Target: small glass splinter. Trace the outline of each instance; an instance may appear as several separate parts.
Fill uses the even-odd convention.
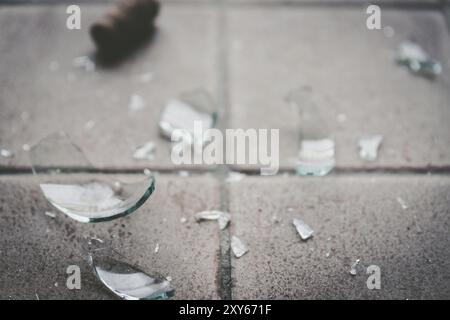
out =
[[[199,212],[195,214],[195,220],[198,222],[205,220],[217,220],[219,225],[219,228],[222,230],[226,228],[229,223],[230,219],[231,221],[231,216],[228,212],[224,212],[216,210],[212,210],[210,211],[205,211]]]
[[[153,160],[155,156],[156,146],[154,142],[150,141],[143,145],[138,147],[133,154],[133,158],[137,160]]]
[[[302,240],[306,240],[313,236],[314,232],[308,225],[301,220],[299,219],[293,219],[293,223]]]
[[[375,136],[364,137],[360,139],[358,143],[360,150],[360,158],[364,160],[371,161],[377,160],[376,159],[378,154],[378,150],[382,142],[383,138],[381,135],[373,135]]]
[[[248,252],[248,248],[247,247],[240,239],[235,236],[232,236],[231,239],[231,248],[236,258],[239,258]]]
[[[360,261],[360,259],[358,259],[355,261],[356,262],[352,264],[350,271],[349,271],[352,276],[355,276],[357,273],[357,269],[356,269]]]
[[[404,210],[408,209],[408,205],[406,204],[405,200],[400,197],[397,197],[397,202],[399,203],[403,210]]]
[[[130,214],[142,205],[150,196],[153,192],[155,187],[155,181],[153,176],[140,177],[138,181],[126,182],[120,182],[103,176],[82,174],[78,175],[69,174],[77,171],[88,172],[93,168],[78,147],[72,143],[67,135],[63,133],[55,133],[43,139],[30,149],[30,158],[34,175],[37,177],[40,187],[45,197],[53,206],[73,219],[83,223],[107,221]]]
[[[150,275],[136,267],[111,257],[108,253],[103,253],[101,249],[89,254],[89,262],[93,269],[96,276],[108,289],[121,298],[127,300],[152,300],[167,299],[174,296],[175,291],[171,286],[169,281],[162,276]]]
[[[297,171],[300,175],[323,176],[327,175],[332,170],[335,165],[335,145],[333,140],[329,139],[324,139],[320,140],[302,140],[297,163]]]

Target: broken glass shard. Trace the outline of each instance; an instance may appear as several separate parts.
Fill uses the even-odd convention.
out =
[[[298,115],[297,125],[299,132],[300,148],[298,156],[296,172],[300,175],[323,176],[328,174],[335,167],[335,147],[334,140],[330,139],[331,134],[328,125],[320,111],[318,99],[318,95],[314,93],[311,87],[305,86],[291,91],[286,95],[286,100]]]
[[[209,211],[204,211],[196,213],[194,219],[198,222],[206,220],[217,220],[219,225],[219,228],[222,230],[226,228],[229,223],[231,219],[231,215],[227,212],[224,212],[216,210],[211,210]]]
[[[328,174],[335,166],[335,145],[333,140],[329,139],[324,139],[322,140],[302,140],[298,158],[296,171],[299,175],[324,176]]]
[[[142,110],[145,106],[145,102],[143,98],[143,97],[138,94],[132,94],[130,98],[130,100],[128,106],[129,111],[133,112]]]
[[[116,259],[116,257],[109,254],[109,250],[98,250],[89,254],[89,262],[93,269],[96,276],[108,289],[121,298],[127,300],[150,300],[167,299],[174,296],[175,291],[171,286],[169,281],[163,277],[158,275],[150,275],[146,273],[139,268],[131,265],[121,260]]]
[[[89,242],[91,245],[93,240],[94,241],[98,243],[99,245],[104,243],[105,242],[101,239],[96,237],[91,237],[91,240],[90,238]]]
[[[56,216],[57,215],[53,212],[47,211],[45,211],[45,215],[51,218],[55,218]]]
[[[217,119],[217,112],[216,107],[210,95],[205,91],[201,89],[182,94],[180,97],[170,100],[166,105],[160,117],[159,127],[162,135],[170,140],[174,131],[183,136],[183,141],[189,141],[191,145],[196,144],[202,145],[207,141],[208,137],[204,136],[205,130],[214,127]],[[198,126],[198,130],[194,131],[194,123]]]
[[[13,156],[13,152],[9,150],[5,149],[0,149],[0,156],[7,158],[9,158]]]
[[[305,222],[300,219],[293,219],[293,223],[296,228],[296,229],[302,240],[306,240],[313,236],[314,232]]]
[[[96,222],[107,221],[127,215],[133,212],[147,200],[153,192],[155,187],[155,181],[153,176],[133,177],[124,177],[120,181],[107,175],[88,174],[95,170],[84,156],[80,148],[74,144],[64,132],[52,134],[42,140],[31,148],[29,154],[33,172],[46,199],[56,208],[73,219],[82,222]],[[71,174],[77,172],[84,174]]]
[[[138,160],[153,160],[155,156],[156,146],[154,142],[150,141],[141,146],[138,147],[135,151],[132,157]]]
[[[227,178],[224,180],[229,183],[234,182],[238,182],[242,180],[247,175],[237,172],[229,172]]]
[[[248,248],[247,247],[238,237],[234,236],[232,236],[231,239],[231,248],[236,258],[239,258],[248,252]]]
[[[442,71],[442,67],[440,63],[434,60],[430,59],[429,55],[425,52],[423,48],[416,43],[412,41],[405,41],[401,43],[398,49],[397,58],[398,63],[402,64],[407,66],[411,72],[422,75],[432,77],[438,76]]]
[[[408,208],[408,207],[405,201],[405,200],[400,197],[397,197],[397,202],[399,203],[403,210],[409,209]]]
[[[90,71],[95,71],[96,66],[95,63],[90,57],[86,56],[82,56],[75,58],[73,61],[73,66],[77,68],[83,69],[85,71],[92,72]]]
[[[228,225],[230,221],[231,217],[230,214],[226,213],[225,213],[221,215],[218,220],[219,227],[221,230],[225,229]]]
[[[381,135],[373,135],[375,136],[362,137],[359,141],[358,143],[360,151],[360,158],[364,160],[371,161],[377,160],[376,159],[378,154],[378,150],[382,142],[383,138]]]
[[[189,171],[184,170],[180,170],[179,172],[178,170],[178,175],[181,177],[189,177],[190,175]]]
[[[357,269],[356,269],[360,261],[360,259],[357,259],[352,265],[350,270],[350,274],[354,276],[357,274]]]

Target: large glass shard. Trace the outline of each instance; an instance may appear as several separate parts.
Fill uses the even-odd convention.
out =
[[[231,239],[231,248],[236,258],[239,258],[248,252],[248,248],[247,247],[238,237],[234,236],[232,236]]]
[[[219,227],[221,230],[225,229],[228,225],[231,219],[231,217],[230,213],[216,210],[212,210],[208,211],[204,211],[196,213],[194,219],[198,222],[206,220],[217,220],[219,225]]]
[[[300,175],[323,176],[328,174],[335,167],[335,144],[331,137],[330,131],[326,122],[320,112],[319,105],[317,101],[317,96],[310,87],[304,86],[297,89],[290,91],[286,97],[286,101],[293,107],[298,115],[298,121],[297,125],[299,130],[300,149],[299,151],[296,172]]]
[[[192,145],[193,143],[202,145],[206,142],[207,137],[200,135],[196,136],[196,132],[194,132],[194,124],[197,124],[203,133],[208,129],[215,126],[217,118],[217,110],[212,98],[206,91],[200,89],[194,91],[185,93],[174,99],[171,99],[166,105],[160,117],[159,127],[162,135],[171,140],[172,133],[176,130],[181,130],[186,137],[184,137],[184,141],[190,141]]]
[[[296,229],[302,240],[307,240],[311,237],[313,236],[314,232],[305,222],[300,219],[293,219],[293,223],[296,228]]]
[[[65,133],[54,133],[42,140],[30,149],[29,154],[34,175],[36,176],[41,189],[47,200],[56,208],[73,219],[82,222],[96,222],[107,221],[130,214],[142,205],[150,196],[153,192],[155,187],[155,181],[153,176],[146,176],[119,181],[106,175],[86,174],[94,170],[81,151],[70,139]],[[71,174],[75,172],[80,172],[85,174]]]
[[[435,77],[442,73],[442,67],[440,63],[434,60],[430,59],[429,55],[416,43],[412,41],[405,41],[400,44],[398,49],[397,58],[398,63],[402,64],[407,66],[411,72],[425,76],[430,77]]]
[[[360,158],[364,160],[371,161],[377,160],[376,159],[378,154],[378,150],[382,142],[383,138],[381,135],[373,135],[375,136],[370,136],[361,138],[358,143],[360,150]]]
[[[167,279],[159,275],[149,275],[137,267],[124,262],[124,258],[107,249],[99,249],[89,253],[89,262],[93,269],[96,276],[108,289],[121,298],[127,300],[152,300],[167,299],[173,297],[175,292],[170,283]]]

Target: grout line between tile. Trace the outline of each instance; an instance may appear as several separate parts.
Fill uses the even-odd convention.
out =
[[[219,0],[216,7],[217,34],[216,38],[217,42],[216,64],[217,78],[219,113],[219,120],[218,127],[222,130],[226,129],[229,123],[229,84],[228,73],[229,69],[228,62],[227,27],[227,4],[226,0]],[[232,300],[232,286],[230,242],[230,227],[220,231],[220,245],[218,275],[217,273],[219,296],[224,300]],[[220,182],[221,211],[229,212],[229,192],[228,187],[225,181],[229,171],[229,167],[225,165],[218,166],[216,175]]]

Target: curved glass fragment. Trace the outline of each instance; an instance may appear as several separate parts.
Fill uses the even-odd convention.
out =
[[[164,277],[157,275],[149,275],[137,267],[131,265],[117,258],[117,254],[111,254],[109,250],[100,250],[92,251],[89,256],[89,262],[97,277],[108,289],[121,298],[127,300],[146,300],[167,299],[174,296],[175,291],[171,286],[169,281]]]
[[[155,189],[155,181],[153,176],[143,176],[136,180],[120,181],[107,175],[91,174],[96,171],[83,154],[80,148],[71,141],[67,134],[60,132],[49,135],[31,148],[29,154],[33,172],[37,178],[41,189],[45,197],[53,206],[73,219],[85,223],[92,223],[112,220],[130,214],[138,208],[148,199]],[[77,172],[82,174],[72,174]]]

